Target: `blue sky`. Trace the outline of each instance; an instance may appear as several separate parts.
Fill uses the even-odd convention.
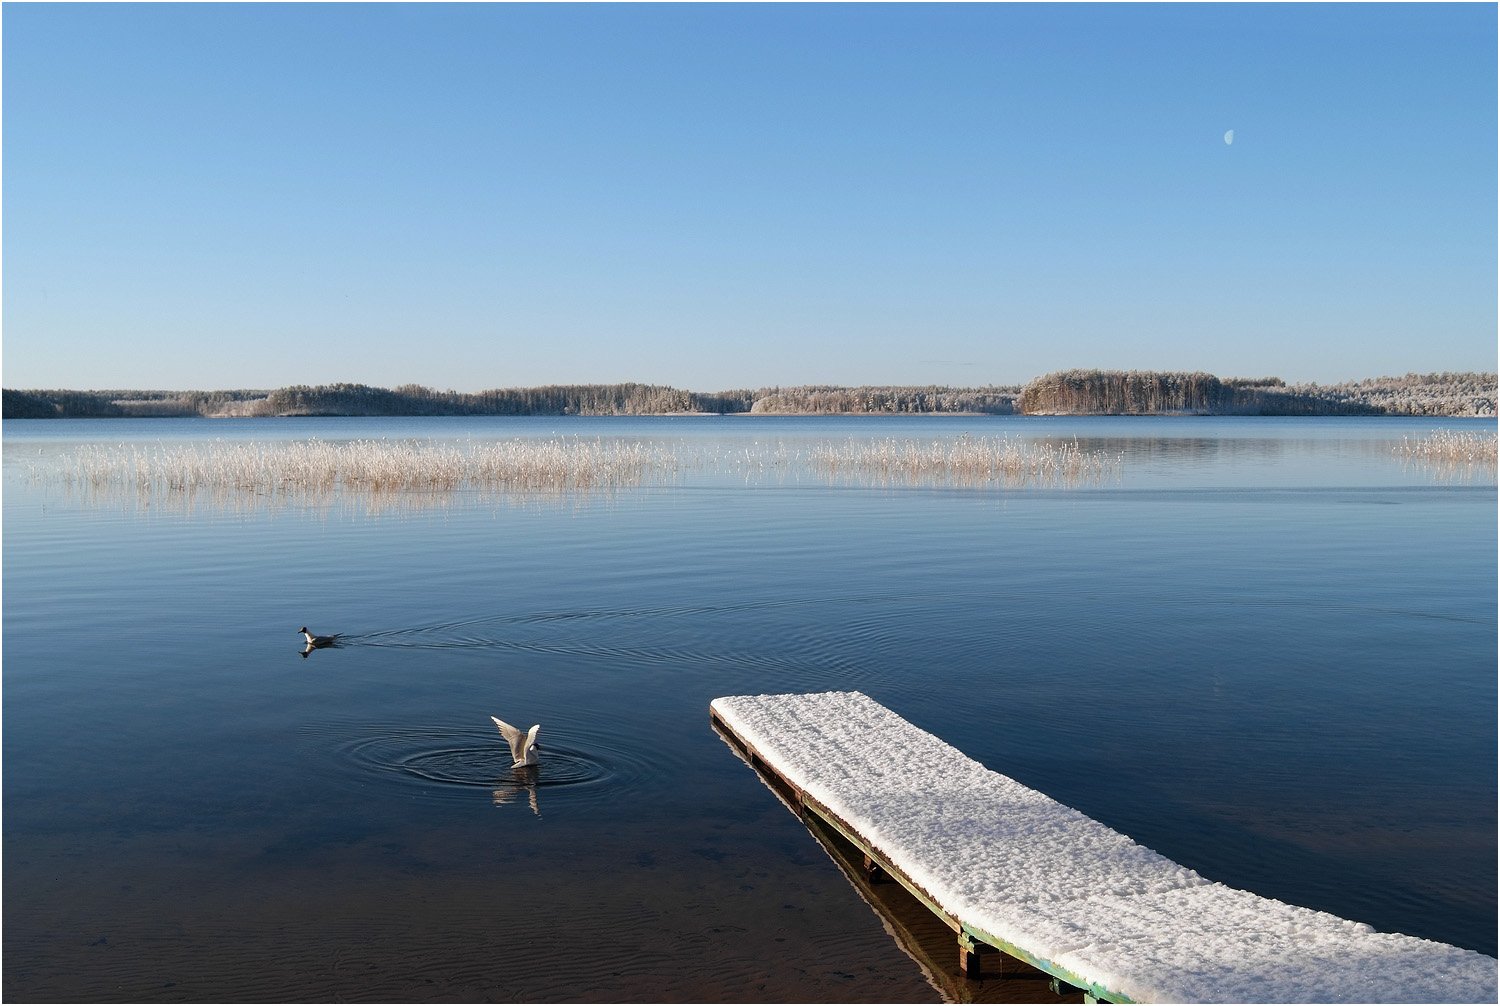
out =
[[[822,5],[7,4],[3,8],[3,381],[6,387],[227,388],[347,381],[470,389],[635,380],[706,391],[777,384],[1007,384],[1068,367],[1176,369],[1325,381],[1418,371],[1496,368],[1496,8],[1492,5]]]

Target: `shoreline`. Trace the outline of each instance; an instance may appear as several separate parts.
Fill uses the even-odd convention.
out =
[[[214,414],[136,415],[104,416],[25,416],[7,417],[4,422],[101,421],[132,420],[248,420],[272,422],[282,419],[351,419],[447,418],[464,419],[504,418],[598,419],[618,418],[751,419],[785,418],[858,418],[862,417],[900,419],[942,418],[997,419],[1102,418],[1128,418],[1186,420],[1211,418],[1320,419],[1432,419],[1498,420],[1496,413],[1415,413],[1393,412],[1341,413],[1201,411],[1127,412],[884,412],[874,411],[852,412],[789,411],[781,412],[696,412],[587,413],[376,413],[288,413],[272,415]]]

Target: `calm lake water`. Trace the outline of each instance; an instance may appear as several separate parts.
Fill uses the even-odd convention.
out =
[[[1403,460],[1400,444],[1443,428],[1493,433],[1494,422],[1358,418],[630,418],[13,421],[4,423],[3,996],[13,1000],[936,1000],[939,996],[813,840],[709,728],[708,702],[723,694],[858,688],[990,766],[1079,809],[1215,880],[1361,922],[1496,953],[1496,494],[1494,469],[1446,470]],[[324,493],[94,491],[54,475],[88,446],[312,440],[484,441],[519,439],[648,444],[670,463],[634,484],[601,490]],[[963,436],[1081,447],[1113,459],[1103,474],[1074,482],[1002,485],[825,472],[811,457],[888,440],[950,441]],[[515,777],[489,716],[543,727],[540,774]],[[301,654],[300,625],[347,635],[343,646]]]

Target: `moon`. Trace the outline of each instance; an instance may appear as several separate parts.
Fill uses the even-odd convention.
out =
[[[1226,145],[1233,145],[1235,130],[1231,129],[1224,133],[1223,140]]]

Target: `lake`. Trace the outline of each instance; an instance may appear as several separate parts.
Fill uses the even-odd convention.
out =
[[[13,1000],[937,1001],[941,996],[815,842],[709,728],[708,702],[719,695],[857,688],[987,765],[1082,811],[1218,882],[1402,932],[1496,953],[1496,469],[1414,462],[1400,448],[1442,429],[1494,434],[1493,420],[947,417],[921,416],[7,421],[4,425],[3,657],[4,997]],[[88,453],[286,451],[305,445],[399,444],[469,453],[494,443],[646,451],[646,467],[598,484],[150,488],[75,477]],[[877,466],[875,454],[935,452],[1002,439],[1027,451],[1077,451],[1098,463],[1082,473],[1012,478]],[[539,772],[516,776],[489,716],[542,728]],[[303,653],[301,627],[345,634],[340,646]]]

